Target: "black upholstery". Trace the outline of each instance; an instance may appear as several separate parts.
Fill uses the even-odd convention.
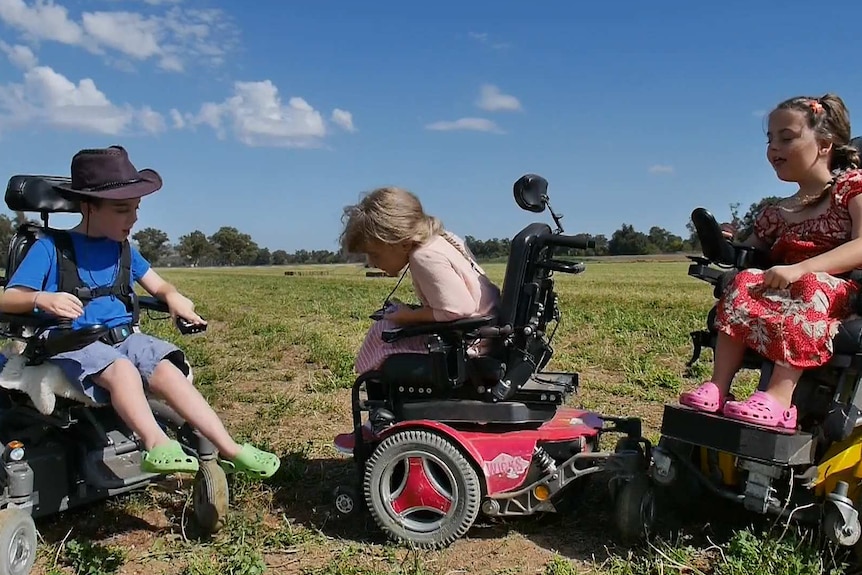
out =
[[[58,184],[69,183],[69,178],[50,176],[16,175],[9,180],[6,191],[5,200],[7,207],[12,211],[45,213],[78,213],[80,210],[78,202],[63,195],[54,186]]]
[[[502,296],[498,324],[503,325],[519,326],[525,324],[534,301],[535,294],[531,294],[526,290],[528,273],[534,270],[537,257],[537,252],[543,245],[541,238],[552,233],[551,229],[547,224],[533,223],[521,230],[512,240],[501,295]]]

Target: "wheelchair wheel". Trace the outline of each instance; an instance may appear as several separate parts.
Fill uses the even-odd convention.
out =
[[[390,539],[425,549],[442,548],[466,534],[478,515],[481,497],[481,487],[476,470],[451,441],[435,433],[423,430],[405,430],[394,433],[379,444],[367,462],[364,475],[364,492],[367,506],[378,525]]]
[[[194,480],[193,487],[193,510],[196,522],[206,533],[211,534],[218,532],[223,526],[228,512],[229,502],[229,491],[226,474],[216,460],[200,461],[199,470]]]
[[[0,575],[26,575],[30,573],[36,559],[37,549],[37,538],[34,522],[30,514],[19,509],[7,508],[0,511]]]
[[[655,491],[648,476],[644,474],[638,474],[619,488],[615,503],[615,515],[616,525],[623,543],[629,545],[636,543],[649,535],[655,523],[656,513],[656,502]]]
[[[345,518],[358,514],[363,503],[356,488],[352,486],[340,485],[333,492],[335,510],[338,517]]]

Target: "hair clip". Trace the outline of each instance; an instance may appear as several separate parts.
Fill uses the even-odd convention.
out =
[[[822,105],[819,101],[815,100],[810,100],[808,103],[814,114],[816,115],[820,114],[823,110],[823,106]]]

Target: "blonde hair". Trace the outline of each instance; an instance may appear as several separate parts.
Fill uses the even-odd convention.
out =
[[[426,214],[418,197],[407,190],[397,187],[384,187],[373,190],[362,197],[359,203],[345,208],[342,218],[344,228],[339,239],[342,250],[347,253],[364,253],[370,242],[377,241],[387,244],[396,244],[407,241],[420,245],[437,235],[441,235],[468,260],[475,263],[475,259],[466,247],[461,244],[454,236],[444,229],[442,222],[436,217]]]

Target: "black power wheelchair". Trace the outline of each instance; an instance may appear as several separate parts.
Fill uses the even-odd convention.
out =
[[[142,448],[138,437],[124,424],[109,404],[97,404],[70,384],[58,369],[44,360],[54,354],[79,349],[102,338],[109,330],[100,324],[76,331],[46,314],[0,314],[0,336],[7,339],[0,368],[0,575],[26,575],[35,561],[37,540],[34,519],[143,488],[161,477],[141,470]],[[224,470],[218,464],[216,448],[163,402],[151,398],[150,405],[159,424],[176,438],[187,453],[201,462],[193,483],[193,515],[202,532],[213,533],[221,529],[229,507],[228,484]],[[50,213],[80,213],[79,204],[58,192],[53,186],[70,181],[66,178],[43,176],[13,176],[8,183],[4,202],[13,212],[40,213],[42,224],[20,222],[9,245],[5,284],[37,239],[53,230],[47,226]],[[164,315],[169,310],[161,301],[131,293],[139,309]],[[67,332],[49,339],[39,337],[49,328]],[[178,323],[181,332],[188,333],[201,329]]]
[[[416,336],[426,338],[428,353],[390,355],[377,370],[359,375],[352,388],[353,430],[335,438],[335,448],[352,456],[358,471],[355,484],[339,486],[335,493],[335,510],[346,516],[367,508],[382,531],[391,539],[421,548],[443,548],[466,534],[479,515],[508,518],[562,510],[586,477],[607,470],[616,500],[617,525],[626,537],[642,524],[642,515],[653,514],[652,504],[641,497],[650,450],[638,418],[607,417],[564,404],[579,386],[578,374],[545,371],[554,354],[551,343],[561,316],[553,273],[579,274],[586,266],[554,256],[558,248],[586,249],[592,245],[580,237],[563,235],[559,216],[551,210],[557,229],[541,223],[530,223],[513,238],[502,289],[502,300],[498,315],[399,328],[383,332],[385,342]],[[539,214],[548,207],[547,180],[537,175],[524,175],[514,185],[515,200],[522,209]],[[623,434],[612,453],[600,451],[600,438],[611,431]],[[466,351],[470,344],[481,339],[490,342],[489,354],[472,358]]]

